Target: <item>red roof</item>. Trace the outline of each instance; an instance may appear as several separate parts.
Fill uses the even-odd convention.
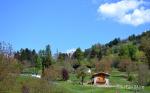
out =
[[[103,72],[98,72],[100,73],[96,73],[91,76],[93,77],[101,75],[110,76],[110,74]]]

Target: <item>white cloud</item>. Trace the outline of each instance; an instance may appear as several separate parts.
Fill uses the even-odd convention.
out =
[[[69,49],[65,52],[68,53],[74,53],[76,50],[76,48],[71,48],[73,49]]]
[[[98,13],[104,17],[105,18],[112,18],[117,21],[121,23],[128,24],[136,26],[146,23],[150,22],[150,9],[147,9],[143,6],[147,3],[142,0],[123,0],[115,3],[105,3],[99,6],[98,11]]]

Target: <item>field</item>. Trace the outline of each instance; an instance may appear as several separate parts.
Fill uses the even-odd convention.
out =
[[[127,81],[125,77],[126,73],[124,72],[119,72],[118,70],[114,69],[111,74],[110,78],[110,82],[112,87],[99,87],[91,85],[83,84],[85,85],[80,85],[79,82],[80,82],[79,79],[78,80],[74,74],[72,74],[70,75],[70,79],[67,81],[54,81],[53,84],[55,86],[49,86],[51,90],[56,92],[57,93],[135,93],[135,89],[130,89],[118,87],[114,87],[114,86],[119,85],[127,85],[132,84],[128,81]],[[20,82],[29,82],[30,80],[30,86],[34,87],[34,84],[40,84],[36,82],[39,82],[37,78],[34,78],[25,76],[21,76],[17,78],[18,84]],[[150,89],[150,87],[145,87],[144,90],[137,91],[136,93],[149,93]],[[91,77],[86,77],[85,81],[89,80],[90,78]],[[19,87],[17,91],[19,91]],[[19,84],[17,86],[18,88]]]

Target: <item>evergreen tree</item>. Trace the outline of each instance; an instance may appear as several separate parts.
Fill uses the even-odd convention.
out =
[[[51,61],[52,57],[51,52],[50,45],[47,45],[46,48],[45,52],[46,56],[45,54],[46,59],[45,57],[46,61],[45,59],[46,63],[45,61],[45,67],[49,68],[48,67],[52,64],[52,59]]]

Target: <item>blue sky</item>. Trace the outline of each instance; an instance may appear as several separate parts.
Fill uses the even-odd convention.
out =
[[[146,30],[146,29],[150,29],[150,22],[143,18],[144,15],[138,17],[133,13],[127,16],[131,16],[131,18],[136,17],[143,20],[136,24],[135,18],[127,21],[120,18],[127,18],[125,13],[126,12],[119,12],[124,14],[123,16],[114,14],[115,12],[107,11],[103,11],[107,8],[111,7],[111,4],[114,3],[114,5],[121,0],[0,0],[0,41],[8,42],[12,44],[14,50],[18,50],[21,48],[27,48],[39,50],[44,48],[47,43],[51,45],[52,52],[54,53],[58,50],[59,51],[65,52],[70,49],[81,47],[83,49],[91,47],[91,45],[99,42],[100,43],[104,44],[117,37],[119,37],[122,39],[126,38],[130,35],[135,34],[139,34]],[[137,10],[137,9],[142,13],[148,14],[146,16],[150,19],[149,9],[148,5],[144,4],[144,9],[139,8],[140,6],[133,8],[132,11]],[[138,0],[133,0],[136,2],[141,2]],[[117,4],[124,4],[123,2]],[[112,6],[116,9],[118,7]],[[106,8],[106,2],[108,6]],[[123,0],[126,1],[128,0]]]

